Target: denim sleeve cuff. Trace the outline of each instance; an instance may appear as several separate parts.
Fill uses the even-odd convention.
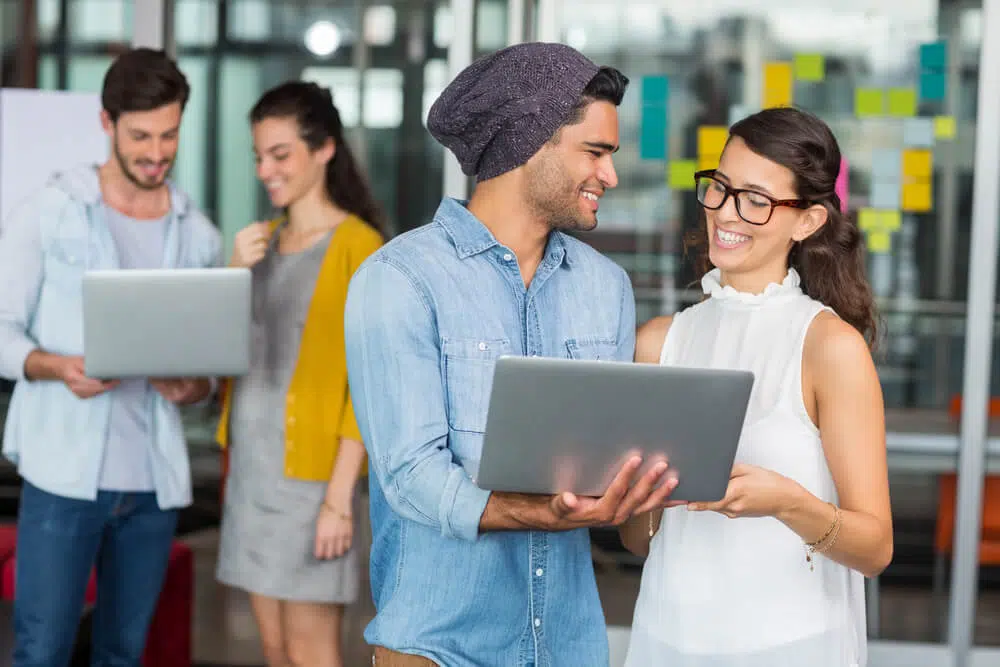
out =
[[[470,480],[462,468],[453,468],[448,476],[441,499],[440,518],[442,533],[445,537],[457,538],[472,542],[478,539],[481,519],[491,492],[479,488]]]
[[[8,342],[7,346],[0,355],[0,376],[6,377],[15,381],[26,380],[24,367],[26,359],[31,352],[38,348],[33,342],[26,338],[20,338]]]

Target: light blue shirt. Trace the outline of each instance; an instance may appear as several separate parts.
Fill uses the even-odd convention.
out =
[[[107,443],[103,458],[99,486],[100,490],[128,492],[147,492],[155,489],[151,465],[152,435],[151,426],[154,392],[147,378],[126,378],[109,393],[111,402]],[[156,220],[140,220],[127,216],[105,204],[101,210],[110,230],[123,269],[150,269],[162,267],[164,259],[164,245],[170,214]]]
[[[83,355],[82,278],[87,269],[121,269],[120,257],[102,212],[101,192],[96,168],[88,165],[55,176],[43,189],[27,198],[4,222],[0,239],[0,364],[0,376],[16,380],[4,430],[3,453],[30,483],[48,492],[67,497],[91,500],[96,498],[110,420],[111,402],[109,392],[90,399],[79,399],[60,381],[27,381],[24,376],[24,359],[35,349],[63,355]],[[151,467],[159,507],[166,509],[185,506],[191,502],[190,468],[183,426],[178,408],[158,395],[154,395],[150,426],[152,434]],[[221,235],[183,193],[170,186],[171,208],[164,245],[165,268],[217,266],[221,261]]]
[[[503,246],[459,201],[445,199],[431,223],[394,239],[367,260],[352,279],[345,315],[347,361],[352,400],[369,456],[373,539],[370,577],[377,614],[364,635],[369,644],[422,655],[448,667],[606,667],[609,660],[605,622],[594,579],[589,534],[586,529],[557,533],[529,531],[479,534],[479,523],[490,493],[476,486],[494,364],[500,355],[528,355],[584,359],[633,360],[636,321],[633,291],[625,271],[582,242],[558,232],[550,234],[543,260],[526,290],[513,251]]]

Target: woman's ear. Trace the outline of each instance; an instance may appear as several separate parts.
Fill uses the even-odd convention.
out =
[[[813,235],[827,223],[829,218],[829,213],[826,207],[817,203],[804,211],[792,236],[792,240],[796,242],[800,242]]]
[[[334,157],[336,153],[336,143],[332,138],[328,138],[321,149],[318,151],[320,159],[325,163],[331,161]]]

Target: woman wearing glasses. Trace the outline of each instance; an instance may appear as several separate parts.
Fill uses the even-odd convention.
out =
[[[697,195],[705,214],[696,237],[687,240],[700,268],[706,300],[673,316],[654,319],[639,330],[636,355],[639,362],[753,371],[756,380],[728,490],[720,502],[686,504],[635,517],[621,528],[623,543],[636,554],[647,556],[634,618],[627,665],[685,667],[862,666],[866,664],[863,576],[877,576],[890,563],[893,548],[886,462],[883,401],[869,346],[877,334],[873,299],[864,275],[862,236],[857,226],[844,216],[834,188],[842,158],[836,140],[824,122],[800,109],[766,109],[734,125],[717,169],[697,173]]]

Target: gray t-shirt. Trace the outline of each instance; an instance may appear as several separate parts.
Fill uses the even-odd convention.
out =
[[[151,424],[153,391],[146,379],[125,379],[111,393],[111,410],[107,441],[98,489],[112,491],[146,492],[155,490],[152,474],[151,460],[152,440]],[[118,252],[122,269],[136,269],[159,268],[163,266],[166,227],[169,214],[157,220],[139,220],[128,217],[105,205],[104,213]]]

